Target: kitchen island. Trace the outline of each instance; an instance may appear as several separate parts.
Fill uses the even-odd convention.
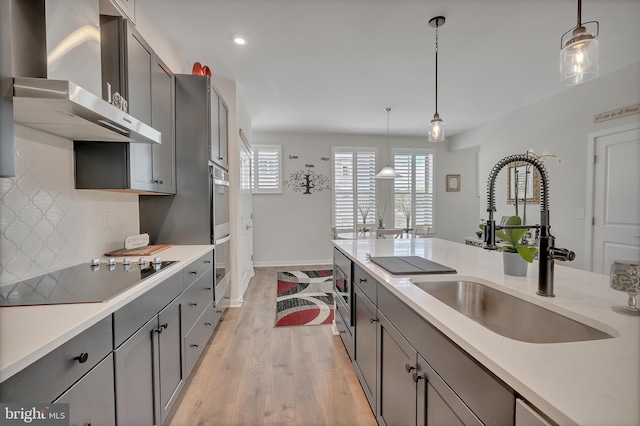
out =
[[[550,420],[559,424],[600,425],[640,425],[640,318],[619,314],[611,310],[612,306],[626,304],[627,295],[610,289],[608,276],[574,269],[555,262],[555,298],[537,297],[537,264],[531,264],[526,277],[514,277],[503,274],[501,253],[487,251],[447,241],[431,238],[403,240],[336,240],[333,245],[413,311],[433,326]],[[565,343],[530,343],[509,339],[491,331],[441,302],[413,284],[410,280],[429,281],[443,281],[464,280],[475,281],[553,311],[614,336],[607,339]],[[368,254],[372,256],[419,256],[456,269],[457,274],[394,276],[367,259]]]

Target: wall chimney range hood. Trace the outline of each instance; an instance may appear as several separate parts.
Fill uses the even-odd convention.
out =
[[[106,101],[102,97],[100,26],[100,0],[0,0],[3,12],[0,40],[7,43],[6,60],[10,60],[9,69],[1,74],[11,73],[13,85],[13,121],[18,124],[72,140],[110,142],[134,142],[156,144],[161,142],[160,132]]]
[[[35,78],[15,77],[13,85],[13,97],[14,121],[21,125],[73,140],[113,142],[136,142],[158,144],[162,142],[160,132],[105,101],[87,90],[70,81]]]

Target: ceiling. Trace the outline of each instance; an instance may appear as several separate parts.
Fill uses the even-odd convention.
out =
[[[450,136],[571,88],[558,84],[560,36],[576,24],[577,0],[207,0],[137,0],[136,7],[148,17],[176,47],[189,67],[196,61],[209,66],[214,74],[234,81],[252,121],[253,130],[263,131],[362,134],[386,134],[387,125],[385,107],[391,106],[390,134],[425,136],[435,109],[435,29],[427,25],[430,18],[441,15],[447,19],[439,34],[438,109]],[[600,76],[640,61],[640,0],[583,0],[582,21],[598,20],[600,24]],[[247,39],[247,46],[237,46],[232,40],[238,34]]]

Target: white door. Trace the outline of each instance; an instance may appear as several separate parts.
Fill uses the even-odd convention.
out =
[[[618,131],[614,129],[609,133],[594,138],[595,146],[594,182],[592,268],[594,272],[609,274],[611,260],[623,260],[640,261],[640,128]]]
[[[240,169],[240,197],[241,233],[240,237],[241,241],[241,256],[240,260],[241,270],[241,275],[240,284],[238,290],[238,300],[241,301],[242,297],[248,286],[250,280],[254,273],[253,264],[253,229],[252,194],[251,190],[252,178],[252,153],[244,137],[244,134],[241,134],[240,158],[241,162]]]

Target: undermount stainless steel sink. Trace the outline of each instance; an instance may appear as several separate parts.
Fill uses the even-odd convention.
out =
[[[413,282],[416,286],[486,328],[505,337],[521,341],[533,343],[556,343],[586,341],[613,338],[610,334],[562,315],[477,282],[459,281]]]

